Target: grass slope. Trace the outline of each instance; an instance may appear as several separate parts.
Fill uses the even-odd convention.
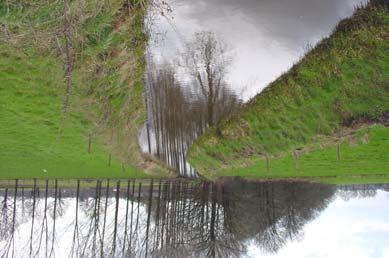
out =
[[[62,114],[63,81],[61,64],[53,58],[37,56],[33,53],[28,53],[28,59],[25,53],[17,53],[12,49],[2,45],[0,52],[0,146],[0,179],[21,178],[94,178],[107,177],[116,178],[145,176],[143,172],[128,166],[123,170],[120,162],[115,158],[108,167],[108,152],[100,142],[92,143],[92,152],[88,155],[88,131],[90,124],[86,117],[77,112],[71,112],[65,120]],[[47,169],[47,173],[42,172]]]
[[[147,169],[155,173],[165,171],[157,166],[151,166],[145,162],[140,153],[137,138],[138,131],[143,124],[145,113],[142,82],[145,66],[144,51],[147,40],[143,25],[145,9],[140,6],[144,2],[139,0],[123,1],[119,0],[107,1],[90,0],[84,1],[70,1],[70,14],[72,26],[72,37],[71,41],[75,56],[75,61],[73,75],[73,88],[69,110],[65,119],[62,110],[65,93],[64,70],[63,1],[38,1],[7,1],[0,4],[0,179],[19,178],[128,178],[151,177],[142,172]],[[93,136],[91,153],[88,152],[89,135]],[[110,154],[112,157],[111,166],[108,165]]]
[[[367,7],[359,8],[351,18],[341,21],[331,36],[320,43],[287,73],[282,76],[249,102],[242,110],[220,125],[220,130],[212,129],[198,140],[189,151],[190,162],[203,175],[210,178],[225,176],[270,177],[339,177],[332,182],[340,181],[345,182],[344,176],[389,174],[389,128],[382,126],[370,126],[375,123],[387,123],[389,110],[389,24],[388,3],[383,0],[373,0]],[[340,160],[338,162],[337,145],[340,145]]]

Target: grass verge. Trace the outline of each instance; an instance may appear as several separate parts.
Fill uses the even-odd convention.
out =
[[[144,53],[147,36],[144,30],[144,1],[135,0],[127,1],[118,0],[108,1],[69,1],[68,18],[70,25],[70,48],[74,56],[70,105],[66,116],[62,111],[66,93],[64,81],[65,55],[66,41],[64,35],[65,26],[64,1],[8,1],[0,3],[0,179],[25,178],[135,178],[152,177],[156,175],[169,176],[166,170],[157,165],[142,158],[137,140],[139,129],[143,124],[145,113],[142,82],[145,66]]]
[[[388,141],[389,129],[384,126],[369,126],[373,124],[387,124],[389,115],[389,17],[387,1],[374,0],[365,7],[359,8],[351,18],[341,21],[330,37],[325,39],[307,54],[302,60],[245,105],[245,107],[226,121],[221,123],[218,130],[212,129],[198,140],[189,150],[189,161],[203,175],[209,178],[225,176],[263,177],[270,178],[338,177],[389,174],[389,164]],[[344,140],[351,136],[346,133],[356,127],[364,129],[353,130],[353,137],[351,145]],[[340,146],[341,159],[337,153],[337,146]],[[362,139],[367,136],[370,140]]]
[[[42,56],[38,56],[32,51],[25,53],[17,53],[13,48],[2,45],[0,52],[0,76],[2,78],[0,86],[0,179],[27,178],[89,178],[112,177],[143,177],[147,176],[140,170],[126,165],[122,168],[122,163],[117,158],[112,158],[110,166],[108,151],[101,142],[96,141],[92,142],[89,154],[88,134],[90,123],[82,113],[70,112],[65,120],[62,113],[62,100],[63,84],[61,64],[53,58]]]

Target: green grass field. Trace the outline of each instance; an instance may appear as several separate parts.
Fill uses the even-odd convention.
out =
[[[109,168],[108,164],[109,156],[108,152],[100,142],[92,142],[91,154],[88,153],[88,131],[91,123],[77,110],[72,110],[65,119],[62,112],[63,81],[61,63],[47,56],[39,57],[32,51],[26,53],[16,52],[13,48],[2,45],[0,49],[0,169],[0,179],[25,178],[109,178],[146,177],[144,173],[127,165],[123,166],[118,160],[113,158]]]
[[[301,152],[298,158],[291,153],[284,153],[277,157],[270,157],[267,159],[259,157],[248,160],[237,161],[231,168],[225,168],[214,173],[207,173],[206,176],[212,179],[225,176],[238,176],[250,178],[275,179],[283,178],[294,179],[299,178],[316,181],[334,183],[348,183],[389,182],[389,166],[387,149],[389,151],[389,130],[380,124],[359,130],[351,139],[344,139],[339,145],[339,150],[337,144],[330,144],[324,147],[319,143],[310,147],[311,150],[305,153]]]
[[[269,86],[229,119],[219,125],[219,130],[212,129],[198,140],[191,148],[189,154],[190,163],[202,174],[211,178],[226,176],[241,176],[254,178],[325,177],[341,176],[344,183],[344,176],[350,176],[389,174],[389,147],[388,142],[389,128],[382,126],[372,127],[369,133],[371,140],[365,144],[358,143],[354,147],[345,143],[343,133],[348,127],[361,128],[374,124],[387,124],[389,109],[389,23],[388,2],[381,0],[375,0],[366,7],[358,9],[352,18],[342,20],[330,37],[325,39],[307,54],[302,60]],[[296,172],[296,163],[291,154],[297,150],[302,151],[300,172]],[[341,148],[342,156],[341,161],[337,163],[336,141],[343,141]],[[270,172],[266,173],[264,156],[270,156]],[[320,143],[324,143],[328,147],[316,148]]]
[[[69,1],[70,36],[71,48],[74,54],[72,78],[72,93],[70,99],[69,113],[64,116],[63,105],[66,93],[64,81],[65,60],[64,11],[63,1],[48,2],[44,0],[37,0],[32,2],[20,1],[0,2],[0,25],[2,29],[0,41],[0,179],[25,178],[133,178],[153,177],[157,175],[161,177],[171,176],[167,170],[157,164],[143,158],[138,145],[137,136],[145,117],[145,109],[143,93],[143,80],[145,65],[144,52],[147,40],[144,25],[145,9],[141,0],[126,1],[116,0],[111,1],[81,0]],[[89,151],[89,134],[92,143]]]

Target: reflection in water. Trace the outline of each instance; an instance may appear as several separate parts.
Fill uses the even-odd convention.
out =
[[[345,1],[331,0],[239,0],[199,0],[195,1],[183,0],[166,0],[172,12],[164,16],[159,15],[160,10],[149,10],[149,16],[155,24],[151,26],[148,53],[148,63],[146,79],[146,94],[148,109],[148,121],[140,136],[140,144],[144,152],[154,155],[185,176],[191,176],[195,174],[187,163],[185,155],[188,148],[196,137],[203,133],[208,125],[212,126],[231,112],[242,102],[251,98],[295,63],[302,55],[308,46],[316,44],[322,37],[327,36],[340,19],[351,15],[356,6],[366,2],[366,0],[349,0]],[[225,100],[221,105],[212,100],[221,97],[211,91],[204,91],[210,84],[206,81],[218,84],[219,78],[223,89],[220,93]],[[205,32],[210,32],[214,37],[216,44],[204,44]],[[214,62],[206,68],[207,61],[206,54],[213,51],[218,62]],[[181,66],[177,67],[175,60],[182,60],[185,55],[187,60],[192,61],[190,66],[186,61],[186,70]],[[199,74],[199,67],[203,67],[203,71]],[[228,56],[233,58],[226,62]]]
[[[227,67],[228,57],[224,55],[224,50],[221,44],[212,33],[204,32],[196,35],[196,39],[190,43],[181,61],[189,72],[193,80],[189,86],[177,78],[180,70],[172,65],[167,65],[163,68],[149,69],[146,78],[148,113],[148,117],[143,136],[147,146],[145,151],[154,155],[185,176],[194,176],[195,172],[186,162],[186,152],[194,140],[205,131],[207,127],[212,126],[239,107],[241,102],[235,94],[229,90],[224,78]]]
[[[308,42],[314,46],[321,38],[327,36],[339,20],[352,14],[356,6],[368,2],[364,0],[265,0],[199,0],[195,1],[185,0],[166,0],[172,10],[169,20],[155,14],[154,19],[155,25],[151,30],[149,50],[154,62],[161,64],[176,58],[177,50],[183,50],[187,41],[190,41],[195,33],[201,31],[212,31],[219,38],[223,39],[235,55],[231,70],[227,76],[227,81],[236,92],[240,93],[244,88],[243,97],[244,101],[252,97],[287,69],[302,56]]]
[[[1,190],[0,257],[166,257],[237,257],[244,256],[249,245],[254,244],[263,254],[270,253],[275,254],[289,242],[301,238],[305,224],[315,219],[333,200],[336,192],[344,199],[373,197],[378,187],[372,186],[356,189],[345,188],[338,190],[334,186],[302,183],[252,183],[237,180],[228,182],[214,184],[206,182],[169,181],[149,182],[105,182],[97,181],[94,188],[81,188],[79,181],[75,189],[63,189],[55,182],[54,188],[49,188],[47,183],[42,187],[34,186],[26,188],[16,186]]]

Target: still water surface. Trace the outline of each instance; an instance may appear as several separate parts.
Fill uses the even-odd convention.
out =
[[[191,40],[196,32],[205,31],[210,31],[227,44],[229,51],[233,53],[233,61],[226,78],[231,88],[238,93],[243,100],[247,100],[257,94],[269,83],[275,79],[288,69],[303,56],[307,49],[307,45],[313,46],[324,37],[328,36],[332,30],[341,19],[351,16],[357,6],[364,4],[367,0],[228,0],[166,0],[172,11],[164,16],[156,14],[152,15],[154,26],[151,27],[151,36],[149,44],[149,53],[152,58],[152,62],[161,65],[172,62],[184,51],[185,43]]]
[[[22,187],[17,185],[1,188],[0,193],[1,208],[0,215],[0,257],[274,257],[358,257],[387,258],[389,254],[389,185],[333,186],[307,183],[277,182],[257,183],[238,180],[232,180],[214,184],[206,182],[168,181],[119,182],[111,181],[107,187],[106,181],[89,182],[86,188],[83,181],[79,187],[70,188],[51,182],[47,189],[43,180],[39,186]]]
[[[357,6],[366,3],[367,0],[197,0],[166,0],[162,16],[160,8],[149,10],[150,37],[147,54],[147,73],[145,81],[148,118],[144,129],[140,135],[140,144],[144,152],[155,156],[186,177],[197,175],[186,159],[186,153],[192,143],[211,126],[223,119],[240,107],[242,103],[253,97],[300,59],[304,54],[322,38],[328,36],[339,20],[351,15]],[[191,54],[189,46],[205,49],[195,37],[196,33],[211,33],[223,47],[223,51],[218,51],[218,44],[215,45],[216,53],[210,61],[211,65],[208,73],[205,66],[206,62],[201,56]],[[203,82],[207,85],[218,84],[220,88],[205,92],[200,88]],[[196,56],[195,65],[188,65],[188,57]]]

